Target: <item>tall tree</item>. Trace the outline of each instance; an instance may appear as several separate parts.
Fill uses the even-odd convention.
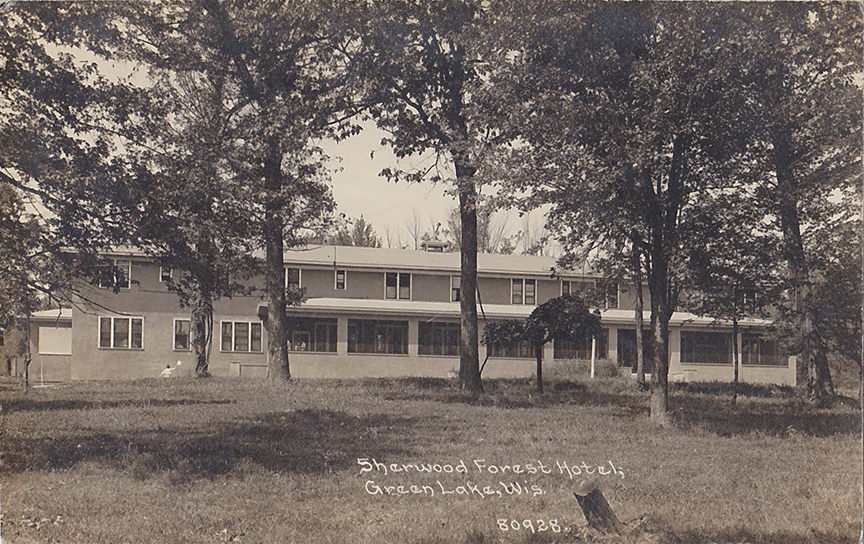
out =
[[[751,7],[740,47],[742,51],[758,52],[741,72],[743,83],[752,89],[749,123],[757,140],[754,151],[762,161],[764,170],[758,194],[775,219],[776,228],[782,233],[788,285],[792,293],[787,316],[797,338],[792,347],[801,354],[809,396],[817,402],[830,401],[835,395],[826,356],[827,348],[825,334],[817,316],[818,302],[813,293],[815,248],[807,240],[838,213],[839,195],[860,189],[861,160],[862,62],[862,24],[859,6],[846,3],[773,3]]]
[[[371,77],[372,101],[378,104],[370,110],[379,127],[392,134],[385,139],[399,158],[426,152],[434,153],[435,161],[428,170],[409,173],[386,170],[385,174],[394,179],[420,179],[437,168],[431,179],[439,181],[448,177],[442,169],[451,169],[454,191],[459,200],[461,272],[462,295],[460,299],[461,324],[460,380],[463,389],[472,392],[482,391],[479,367],[476,287],[477,283],[477,209],[479,170],[483,162],[483,152],[493,138],[500,138],[489,113],[496,109],[487,100],[491,86],[485,72],[488,68],[484,36],[495,28],[490,23],[492,5],[466,0],[437,0],[425,2],[393,0],[371,3],[366,36],[369,52],[363,71]]]
[[[719,190],[724,182],[712,168],[722,150],[717,141],[728,141],[727,113],[736,107],[726,99],[725,77],[734,64],[723,44],[737,23],[725,6],[701,4],[609,4],[571,7],[563,4],[549,16],[525,47],[524,117],[530,120],[524,138],[531,144],[516,152],[528,167],[513,188],[530,190],[529,205],[550,204],[549,223],[567,253],[562,263],[571,265],[597,253],[625,263],[632,245],[645,249],[651,309],[652,376],[651,419],[662,425],[668,423],[669,321],[677,305],[683,276],[681,231],[688,220],[688,209],[709,186]]]
[[[349,85],[353,76],[346,52],[357,44],[350,32],[353,4],[345,1],[262,2],[252,7],[234,1],[202,0],[149,5],[144,9],[116,8],[120,19],[112,28],[126,29],[129,34],[121,37],[121,56],[175,72],[194,72],[217,79],[222,90],[222,107],[214,111],[231,119],[230,144],[222,146],[222,161],[211,165],[218,170],[227,165],[246,190],[254,214],[246,219],[255,230],[254,240],[264,248],[264,277],[268,311],[266,326],[268,334],[268,374],[271,380],[289,379],[287,303],[284,275],[284,247],[302,243],[306,233],[301,230],[314,222],[330,201],[324,183],[324,157],[313,141],[325,135],[339,137],[356,129],[337,118],[352,106]]]
[[[252,259],[254,234],[249,220],[254,214],[248,189],[234,168],[232,146],[237,125],[236,110],[227,106],[232,100],[225,86],[225,60],[217,57],[203,73],[179,65],[170,69],[149,68],[151,86],[139,91],[137,119],[126,123],[117,132],[128,136],[124,141],[127,151],[124,159],[135,165],[135,212],[133,221],[137,243],[170,271],[169,288],[179,295],[181,306],[191,308],[191,344],[196,357],[195,374],[199,377],[209,376],[209,355],[212,347],[214,303],[221,298],[249,291],[243,283],[257,267]]]

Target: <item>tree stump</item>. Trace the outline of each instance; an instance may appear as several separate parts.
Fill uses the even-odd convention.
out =
[[[605,533],[622,534],[624,528],[623,524],[619,521],[595,482],[591,480],[583,480],[580,484],[578,489],[574,494],[582,510],[584,516],[589,526],[601,532]]]

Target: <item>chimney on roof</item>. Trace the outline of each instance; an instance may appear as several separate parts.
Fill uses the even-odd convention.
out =
[[[420,246],[424,251],[429,252],[437,252],[441,253],[445,251],[450,247],[450,243],[445,241],[435,239],[433,240],[426,240],[421,242]]]

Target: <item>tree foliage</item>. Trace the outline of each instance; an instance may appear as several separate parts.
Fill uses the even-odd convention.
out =
[[[651,418],[665,424],[668,405],[668,324],[676,305],[683,278],[682,250],[689,208],[708,187],[721,188],[725,180],[716,174],[716,164],[725,151],[719,144],[727,130],[725,120],[733,109],[723,77],[733,66],[721,44],[737,22],[723,7],[700,4],[613,4],[568,9],[547,21],[548,31],[534,33],[526,48],[524,69],[535,74],[524,98],[530,121],[524,136],[531,145],[514,153],[525,166],[518,189],[530,191],[529,205],[552,204],[547,220],[567,253],[561,264],[571,266],[592,255],[626,263],[635,246],[648,256],[647,280],[651,297],[651,334],[653,345]],[[561,20],[566,18],[579,30],[565,33]]]
[[[283,248],[304,242],[307,232],[333,206],[326,180],[325,157],[314,141],[326,135],[338,137],[356,132],[355,127],[339,119],[352,105],[350,89],[353,76],[347,52],[352,46],[350,2],[264,2],[253,6],[229,1],[203,0],[115,7],[113,28],[121,29],[112,55],[149,67],[161,77],[162,87],[179,102],[162,101],[170,126],[162,126],[159,143],[172,156],[146,175],[157,179],[143,180],[137,196],[146,199],[154,193],[160,195],[146,202],[155,208],[164,205],[178,214],[198,214],[194,223],[176,227],[188,229],[180,243],[195,243],[197,261],[184,264],[200,273],[194,281],[201,288],[205,276],[213,291],[198,297],[204,300],[229,292],[225,264],[236,264],[247,244],[264,249],[265,295],[268,301],[268,375],[275,380],[289,378],[286,305],[290,303],[285,292]],[[202,183],[188,193],[163,192],[166,184],[183,178]],[[152,145],[146,122],[139,133],[133,122],[125,136],[139,145]],[[171,197],[191,198],[179,205],[158,200]],[[163,248],[162,257],[175,256],[179,248]]]
[[[583,298],[575,294],[569,294],[551,299],[537,306],[526,320],[507,320],[488,323],[483,331],[482,341],[490,349],[495,346],[500,347],[511,347],[527,341],[534,349],[536,361],[536,375],[538,391],[543,392],[542,362],[544,345],[555,340],[566,340],[577,341],[603,333],[599,316],[591,311],[590,307]]]
[[[496,109],[489,103],[491,80],[485,76],[488,51],[483,35],[493,29],[490,5],[467,0],[438,0],[426,2],[392,1],[371,3],[364,38],[368,47],[362,71],[370,76],[369,94],[370,112],[378,126],[391,134],[384,139],[399,158],[430,152],[436,157],[428,169],[406,172],[389,169],[382,172],[392,179],[420,180],[430,174],[433,181],[451,180],[459,201],[462,296],[460,300],[461,323],[460,381],[464,390],[476,392],[482,389],[479,369],[476,294],[477,256],[477,198],[485,152],[491,141],[501,136],[494,128],[491,112]]]

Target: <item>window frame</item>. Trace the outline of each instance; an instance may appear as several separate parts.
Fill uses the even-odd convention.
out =
[[[98,349],[110,349],[144,351],[143,316],[99,316],[97,327],[97,345]],[[121,320],[128,321],[128,327],[126,331],[126,346],[118,346],[115,336],[117,332],[115,323]],[[105,320],[109,321],[110,336],[108,337],[109,341],[107,346],[103,346],[103,324]],[[133,325],[136,320],[139,324],[140,330],[140,346],[133,346],[133,341],[135,338]]]
[[[591,356],[591,349],[592,337],[583,337],[577,342],[584,342],[584,345],[573,341],[571,338],[553,338],[553,360],[590,360]],[[609,359],[609,329],[603,328],[603,332],[597,336],[596,351],[596,359]],[[568,356],[572,353],[572,357]]]
[[[173,280],[173,267],[165,267],[160,265],[159,269],[159,276],[160,282],[166,284]],[[167,270],[167,281],[165,278],[165,273]]]
[[[290,271],[295,270],[297,271],[297,280],[296,284],[298,289],[302,287],[302,269],[294,267],[285,266],[284,268],[285,290],[289,289],[292,284],[290,281]]]
[[[405,320],[352,319],[348,319],[347,353],[362,355],[384,355],[407,356],[409,351],[409,322]],[[393,331],[398,328],[402,331],[402,341],[397,350],[393,349],[395,344],[390,345]],[[381,351],[377,336],[383,332],[385,339],[385,348]],[[371,344],[365,340],[372,340]],[[367,349],[369,345],[373,346]]]
[[[739,354],[739,358],[741,366],[763,366],[776,368],[789,366],[789,362],[788,358],[777,339],[773,338],[766,338],[758,334],[750,333],[741,333],[741,350]],[[756,356],[757,362],[752,362],[752,358],[753,354],[751,346],[755,344],[756,348]],[[765,353],[768,346],[770,346],[773,353]]]
[[[178,352],[192,352],[191,331],[191,319],[187,318],[174,318],[173,323],[173,334],[172,339],[173,351]],[[189,326],[187,341],[187,348],[178,347],[177,341],[178,333],[177,327],[179,323],[183,322],[187,322]]]
[[[263,321],[233,320],[222,320],[220,323],[220,353],[263,353]],[[236,327],[237,323],[249,325],[246,340],[248,349],[244,350],[240,350],[236,349],[236,344],[237,334]],[[224,343],[226,338],[225,333],[225,324],[231,324],[231,331],[230,336],[231,344],[230,349],[225,349]],[[258,349],[252,349],[253,343],[253,337],[252,332],[256,325],[258,329],[258,338],[259,345]]]
[[[298,318],[293,327],[289,332],[290,339],[289,346],[289,352],[294,353],[305,353],[303,352],[326,354],[335,354],[338,349],[338,320],[335,318],[308,317],[310,318]],[[295,349],[298,338],[302,338],[305,334],[305,338],[306,350]],[[326,332],[319,334],[319,329]],[[323,346],[329,349],[318,349]]]
[[[457,275],[450,275],[450,302],[459,302],[461,299],[461,276]],[[459,285],[454,285],[454,280]]]
[[[347,290],[347,269],[334,269],[334,290]],[[341,288],[339,278],[341,272],[342,278]]]
[[[526,278],[511,278],[510,287],[510,301],[511,305],[518,305],[537,306],[538,296],[538,280],[535,278]],[[528,303],[528,291],[527,287],[529,283],[533,285],[532,296],[531,294],[532,301]],[[520,302],[516,302],[516,292],[513,288],[518,285],[520,290],[519,297]]]
[[[118,284],[118,275],[114,273],[113,281],[109,284],[100,281],[99,286],[100,288],[109,289],[117,288],[123,290],[127,290],[131,289],[132,277],[131,279],[132,259],[112,259],[112,268],[118,270],[125,275],[125,284]],[[126,263],[126,266],[125,270],[120,270],[120,263]]]
[[[607,284],[604,289],[604,301],[605,309],[619,309],[620,305],[620,284],[616,281],[611,284]],[[609,303],[613,300],[611,296],[614,296],[614,305]]]
[[[394,271],[390,272],[385,272],[384,295],[385,300],[413,300],[413,274],[410,272],[399,272]],[[388,296],[388,281],[391,274],[396,276],[395,296],[392,297]],[[408,282],[407,288],[408,292],[408,297],[402,297],[402,290],[407,287],[403,285],[403,280],[405,276],[407,276]]]
[[[681,364],[689,364],[720,366],[731,366],[733,362],[732,342],[736,341],[732,336],[732,332],[715,331],[689,330],[685,330],[680,332],[680,360]],[[717,338],[716,334],[726,338],[726,349],[725,360],[721,361],[717,360],[693,361],[690,356],[695,353],[703,353],[707,354],[716,353],[716,350],[709,350],[705,348],[717,347],[704,342],[696,342],[692,335],[708,335]],[[693,349],[699,345],[699,349]]]
[[[457,322],[435,321],[422,321],[418,323],[418,356],[446,357],[459,357],[461,350],[461,324]],[[456,343],[452,344],[447,342],[448,336],[455,334]]]

